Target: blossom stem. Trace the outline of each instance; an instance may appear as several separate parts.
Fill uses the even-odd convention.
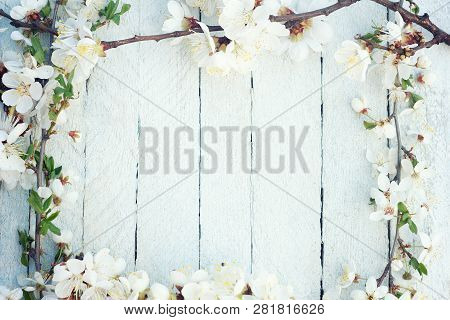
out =
[[[429,48],[435,45],[442,43],[450,45],[450,36],[444,31],[431,22],[427,13],[421,16],[412,13],[402,7],[402,1],[396,3],[388,0],[369,0],[383,6],[393,11],[398,11],[406,22],[411,22],[421,26],[433,34],[433,39],[421,44],[412,50],[412,53],[424,48]],[[298,22],[320,16],[327,16],[332,13],[341,9],[353,5],[361,0],[341,0],[335,4],[321,9],[303,13],[278,16],[270,16],[271,22]],[[120,40],[105,42],[101,42],[105,51],[114,48],[132,43],[144,41],[160,41],[165,39],[181,37],[187,36],[193,33],[200,33],[204,32],[199,28],[189,30],[156,35],[142,36],[135,36],[131,38]],[[223,31],[223,28],[219,26],[209,26],[209,31]],[[386,50],[389,48],[376,44],[381,48]]]
[[[398,102],[394,102],[394,109],[390,117],[394,118],[396,132],[397,146],[397,160],[396,169],[397,173],[393,180],[399,184],[401,180],[401,166],[402,150],[402,146],[400,128],[398,117]],[[399,234],[400,220],[400,214],[398,214],[396,220],[395,233],[392,246],[389,251],[389,257],[388,262],[381,276],[376,280],[379,287],[388,274],[389,276],[388,280],[390,289],[392,287],[391,272],[391,263],[393,259],[395,248],[398,238]]]
[[[34,21],[29,23],[24,22],[13,18],[3,10],[1,8],[0,10],[0,16],[2,16],[10,20],[10,25],[15,27],[18,28],[24,28],[33,30],[45,33],[49,33],[54,35],[58,34],[56,29],[53,28],[55,27],[50,27],[43,23]]]

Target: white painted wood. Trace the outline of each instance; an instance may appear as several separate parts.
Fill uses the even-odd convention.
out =
[[[108,58],[99,62],[94,71],[87,86],[85,113],[86,143],[86,169],[84,207],[84,243],[89,250],[98,250],[104,247],[109,247],[114,255],[122,257],[126,260],[128,270],[134,269],[135,261],[136,194],[137,183],[136,179],[138,158],[137,152],[138,138],[138,117],[137,110],[138,98],[135,92],[138,88],[137,77],[139,73],[138,55],[138,45],[132,45],[108,51]],[[139,28],[139,1],[130,1],[133,7],[123,20],[120,27],[112,26],[102,32],[103,38],[114,39],[133,36]]]
[[[234,74],[223,78],[209,75],[202,69],[201,76],[201,123],[203,130],[210,131],[205,136],[203,141],[217,154],[218,164],[218,170],[211,174],[202,174],[200,181],[200,215],[201,227],[200,262],[202,267],[223,262],[233,262],[238,264],[249,271],[251,263],[251,186],[250,175],[242,171],[241,160],[244,152],[250,160],[250,148],[242,152],[240,135],[243,128],[251,124],[251,80],[250,75],[238,75]],[[227,146],[225,131],[218,132],[221,127],[235,127],[230,144]],[[204,150],[202,163],[205,169],[211,168],[211,158]],[[211,134],[211,130],[217,130],[217,143],[212,143],[214,139]],[[245,143],[249,144],[249,138]],[[228,151],[229,146],[232,152]]]
[[[422,96],[426,98],[427,114],[427,120],[434,131],[433,140],[425,151],[424,157],[429,163],[435,174],[430,187],[430,193],[434,200],[432,214],[434,220],[428,223],[428,231],[442,236],[442,244],[441,253],[428,268],[429,275],[424,282],[428,285],[424,288],[430,298],[439,299],[450,299],[450,274],[446,271],[450,262],[450,250],[448,244],[450,240],[450,223],[448,217],[448,213],[450,206],[450,171],[448,170],[450,161],[450,118],[447,110],[448,106],[450,65],[447,63],[450,49],[442,45],[429,49],[427,53],[432,62],[432,71],[437,75],[437,80],[430,90],[425,90]],[[428,12],[433,22],[445,30],[450,31],[450,22],[448,18],[450,11],[450,4],[444,0],[430,2],[421,0],[417,2],[423,12]]]
[[[274,272],[284,281],[294,285],[299,298],[320,298],[321,265],[321,234],[320,230],[321,206],[321,93],[321,66],[320,55],[314,54],[306,61],[299,65],[294,63],[286,56],[272,56],[262,59],[253,75],[254,94],[253,117],[253,125],[262,128],[263,145],[254,138],[254,166],[257,170],[258,162],[263,163],[259,174],[252,175],[253,197],[253,253],[254,271],[263,270]],[[302,135],[303,130],[308,130],[300,149],[307,165],[303,168],[297,156],[292,160],[290,156],[296,153],[293,149]],[[274,127],[283,129],[285,142],[281,143],[277,133],[272,133],[271,138],[267,136],[271,130],[280,130]],[[280,156],[284,157],[285,168],[277,172],[278,160]],[[294,128],[296,132],[291,140],[290,133]],[[271,149],[265,148],[269,141]],[[266,159],[269,154],[272,160]]]
[[[360,120],[350,108],[351,99],[363,93],[370,105],[381,114],[386,114],[386,93],[381,87],[378,74],[372,74],[364,85],[342,76],[333,81],[344,69],[334,62],[333,56],[341,41],[371,28],[372,21],[385,23],[387,11],[375,4],[363,2],[332,15],[328,20],[335,29],[336,37],[323,54],[322,76],[319,56],[314,56],[298,67],[282,57],[263,57],[252,76],[231,75],[225,78],[209,76],[192,62],[185,46],[173,47],[167,42],[134,44],[109,51],[108,58],[100,62],[87,86],[85,101],[73,106],[66,129],[80,129],[85,135],[76,146],[63,135],[50,142],[49,153],[78,176],[79,201],[73,209],[62,214],[57,224],[74,232],[74,249],[84,244],[94,250],[109,246],[114,255],[124,257],[128,264],[128,270],[143,269],[149,272],[152,281],[166,282],[169,270],[182,266],[203,267],[224,261],[237,263],[247,270],[274,272],[295,287],[300,298],[320,298],[321,280],[325,289],[333,287],[342,264],[351,259],[356,265],[356,271],[364,277],[380,274],[386,262],[388,243],[386,225],[369,221],[368,191],[374,184],[370,166],[365,159],[366,135]],[[218,142],[212,145],[218,157],[219,171],[213,174],[198,174],[200,128],[234,126],[240,129],[250,125],[262,126],[299,100],[321,86],[325,87],[270,124],[280,126],[286,130],[292,125],[297,127],[297,138],[303,126],[310,126],[302,150],[309,169],[308,175],[298,169],[295,173],[270,174],[264,169],[253,175],[243,172],[241,164],[244,155],[250,160],[250,139],[245,140],[246,150],[242,151],[241,130],[233,135],[232,175],[226,173],[227,147],[224,131],[220,132]],[[430,230],[443,234],[443,255],[429,268],[428,291],[433,298],[449,297],[448,248],[450,225],[448,221],[450,174],[448,170],[450,129],[446,106],[448,91],[448,47],[440,46],[429,51],[439,81],[434,89],[427,91],[428,119],[436,132],[427,156],[437,173],[430,189],[437,201],[434,208],[435,223],[426,226]],[[10,192],[0,189],[0,284],[14,285],[17,274],[27,271],[19,263],[20,248],[17,241],[17,228],[29,228],[27,193],[17,190]],[[181,138],[181,147],[194,149],[194,175],[174,172],[174,153],[160,153],[160,161],[169,164],[169,173],[144,174],[143,162],[139,163],[139,138],[148,133],[148,126],[157,129],[162,147],[164,126],[170,129],[170,151],[174,150],[174,129],[185,124],[194,130],[194,142]],[[124,17],[120,27],[112,27],[102,32],[102,38],[121,39],[135,34],[158,34],[167,11],[166,1],[130,1],[133,10]],[[448,6],[445,0],[430,3],[419,1],[423,12],[430,12],[433,21],[448,30]],[[272,156],[288,151],[273,137]],[[0,35],[1,49],[12,45],[7,32]],[[203,149],[203,166],[211,165],[209,154]],[[180,161],[183,167],[189,163],[183,155]],[[321,266],[321,239],[323,243],[323,270]],[[211,135],[207,134],[204,141],[211,145]],[[253,169],[257,161],[253,152]],[[324,195],[321,203],[321,186]]]
[[[8,192],[0,181],[0,271],[0,285],[15,285],[17,274],[26,272],[26,268],[21,265],[20,260],[21,248],[19,244],[17,230],[22,229],[28,230],[29,226],[29,207],[27,202],[28,192],[24,191],[19,187],[13,190]],[[0,33],[0,56],[4,51],[11,50],[17,50],[15,44],[10,39],[10,30],[4,33]],[[7,0],[0,3],[0,8],[9,11],[11,7],[17,3],[17,1]],[[5,19],[0,22],[0,28],[7,27]]]
[[[344,71],[344,67],[335,63],[334,54],[343,40],[352,39],[355,34],[371,30],[372,20],[383,25],[386,21],[386,10],[376,4],[363,2],[331,15],[328,20],[335,30],[335,40],[327,46],[323,54],[323,100],[324,104],[323,127],[323,184],[324,194],[323,203],[324,281],[323,286],[326,291],[336,285],[336,277],[341,271],[341,266],[352,259],[355,264],[357,273],[364,277],[373,276],[377,277],[381,274],[386,263],[388,246],[386,224],[369,221],[369,215],[371,208],[368,204],[370,196],[370,188],[374,185],[370,165],[365,158],[367,133],[364,129],[362,122],[351,108],[351,100],[356,97],[364,96],[372,109],[382,115],[386,115],[386,91],[382,89],[380,74],[371,73],[365,83],[360,83],[339,75]],[[343,296],[347,297],[349,292],[344,292]]]
[[[171,46],[168,41],[159,43],[141,43],[139,50],[139,75],[135,80],[142,95],[139,99],[139,111],[141,144],[140,149],[141,157],[140,168],[138,187],[138,205],[139,209],[137,241],[137,268],[148,271],[153,281],[167,283],[170,270],[185,266],[198,267],[199,261],[199,184],[198,180],[199,120],[199,72],[185,46]],[[162,1],[141,2],[139,34],[154,34],[161,33],[161,27],[164,21],[167,3]],[[145,171],[153,167],[152,154],[144,149],[152,147],[153,135],[149,132],[150,127],[158,133],[159,170],[153,174]],[[178,138],[174,137],[176,130],[184,127],[192,135],[190,139],[185,132]],[[175,159],[180,159],[180,166],[186,173],[175,170]],[[180,144],[180,154],[175,154],[175,142]],[[170,134],[170,140],[163,136],[165,128]],[[192,157],[186,156],[185,152],[192,152]],[[164,147],[168,148],[169,154],[164,153]]]

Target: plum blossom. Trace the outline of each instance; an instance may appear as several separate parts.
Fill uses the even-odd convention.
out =
[[[401,181],[399,186],[396,181],[391,182],[388,177],[384,174],[380,174],[378,177],[378,189],[372,188],[371,192],[371,196],[375,201],[377,210],[370,215],[370,219],[374,221],[386,220],[390,220],[397,216],[398,209],[398,203],[405,199],[405,192],[406,184]]]
[[[366,159],[372,164],[373,172],[377,175],[373,175],[378,177],[379,173],[386,175],[390,174],[395,176],[396,172],[396,152],[397,152],[395,148],[391,148],[385,147],[381,149],[381,150],[377,152],[370,147],[368,147],[366,153]]]
[[[269,19],[269,14],[264,6],[258,6],[255,8],[255,0],[224,0],[223,2],[224,6],[219,17],[219,24],[223,27],[226,37],[232,40],[236,40],[244,31],[247,27],[256,25]]]
[[[148,274],[144,271],[135,271],[137,272],[133,272],[128,275],[128,280],[130,287],[133,292],[139,293],[143,292],[148,288],[150,281]]]
[[[10,190],[16,187],[21,178],[21,174],[25,173],[26,169],[25,162],[21,157],[23,153],[23,149],[20,137],[26,132],[29,126],[27,123],[19,123],[18,119],[13,119],[7,116],[4,112],[0,110],[0,181],[4,182],[6,188]],[[24,185],[26,186],[25,180]]]
[[[379,286],[378,288],[376,280],[374,277],[370,277],[366,282],[365,291],[361,290],[352,290],[351,295],[352,299],[357,300],[379,300],[384,299],[387,294],[389,289],[385,286]]]
[[[63,299],[69,298],[73,296],[75,298],[80,298],[83,293],[88,287],[86,283],[84,282],[85,280],[84,274],[86,270],[86,260],[70,259],[67,262],[57,265],[54,268],[53,282],[56,284],[55,289],[55,293],[58,298]]]
[[[370,55],[368,51],[360,46],[359,44],[353,41],[346,40],[342,43],[341,47],[336,52],[334,57],[337,62],[345,65],[346,71],[345,71],[350,78],[361,81],[365,81],[368,67],[371,63]]]
[[[4,286],[0,286],[0,300],[21,300],[23,296],[23,293],[21,288],[18,288],[10,290],[10,289]]]
[[[30,39],[24,35],[22,31],[20,30],[16,30],[12,32],[10,36],[12,40],[19,42],[22,41],[27,45],[30,46],[32,46],[32,43]]]
[[[162,29],[162,31],[167,33],[177,31],[182,31],[189,30],[192,26],[193,17],[188,7],[184,3],[177,1],[172,0],[168,2],[168,10],[171,15],[166,21],[165,19]]]
[[[9,89],[2,94],[2,99],[5,105],[10,106],[16,107],[17,112],[24,114],[29,112],[33,109],[35,101],[36,102],[40,100],[43,91],[42,86],[39,82],[36,82],[34,78],[28,75],[9,72],[3,75],[2,80],[3,84]]]
[[[46,293],[51,293],[53,289],[54,291],[54,286],[49,284],[49,280],[45,280],[40,272],[35,272],[33,276],[33,278],[19,278],[18,281],[23,287],[23,290],[29,292],[42,291]]]
[[[200,8],[200,9],[206,16],[210,16],[214,14],[216,9],[216,4],[217,0],[186,0],[187,5],[191,6],[192,7]]]
[[[423,187],[425,181],[432,176],[431,168],[430,170],[424,162],[420,162],[413,166],[412,162],[408,159],[403,159],[401,162],[402,170],[403,182],[407,185],[411,187],[414,191],[421,190]]]
[[[249,285],[251,289],[252,294],[256,299],[269,300],[283,300],[294,299],[293,287],[289,286],[282,286],[279,282],[277,278],[274,274],[262,273],[249,281]]]
[[[421,232],[417,235],[419,235],[423,248],[423,249],[419,256],[419,261],[425,264],[429,263],[440,254],[441,240],[441,235],[437,234],[430,236],[422,232]]]
[[[355,269],[353,263],[349,263],[351,264],[347,264],[342,267],[342,273],[340,277],[338,279],[338,283],[339,287],[344,288],[346,288],[353,284],[357,279],[357,275],[354,270]]]
[[[18,20],[22,20],[26,19],[31,21],[35,21],[41,19],[39,14],[42,8],[46,6],[49,0],[21,0],[20,5],[12,8],[10,14],[12,18]]]

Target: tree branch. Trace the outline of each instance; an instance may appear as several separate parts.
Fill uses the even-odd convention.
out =
[[[433,39],[422,44],[415,48],[414,51],[424,48],[429,48],[435,45],[442,43],[450,45],[450,36],[444,31],[431,22],[427,13],[421,16],[414,14],[401,7],[401,2],[392,2],[388,0],[368,0],[383,6],[393,11],[398,11],[406,22],[410,22],[418,25],[429,31],[433,35]],[[270,20],[274,22],[299,22],[319,16],[327,16],[331,13],[352,5],[362,0],[341,0],[333,5],[320,9],[309,12],[297,14],[293,14],[281,16],[270,16]],[[102,42],[105,51],[113,48],[132,43],[144,41],[159,41],[171,38],[183,37],[195,33],[200,33],[204,32],[199,28],[190,30],[174,32],[165,34],[144,36],[136,36],[132,38],[107,42]],[[211,26],[209,31],[223,31],[223,29],[219,26]]]
[[[24,28],[33,30],[45,33],[49,33],[53,35],[58,35],[57,31],[54,27],[50,27],[43,23],[34,21],[29,23],[14,19],[2,9],[0,9],[0,16],[2,16],[10,20],[10,25],[11,25],[17,28]]]

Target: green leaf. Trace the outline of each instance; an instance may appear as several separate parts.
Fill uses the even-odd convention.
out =
[[[411,160],[413,167],[416,167],[417,163],[418,165],[418,160],[415,158],[414,158]]]
[[[51,9],[50,2],[47,2],[46,6],[41,9],[40,14],[41,16],[45,18],[49,17],[51,13]]]
[[[52,202],[53,198],[51,195],[44,203],[43,207],[44,211],[47,211],[49,209]]]
[[[398,205],[398,210],[403,213],[404,213],[404,214],[409,212],[406,206],[403,202],[399,202]]]
[[[23,265],[27,267],[29,266],[29,258],[28,254],[25,253],[27,252],[22,252],[20,261],[22,265]]]
[[[59,236],[61,235],[61,232],[59,228],[55,226],[52,222],[48,222],[48,227],[51,232]]]
[[[375,122],[371,122],[365,121],[363,123],[365,128],[368,130],[370,130],[374,129],[377,125]]]
[[[46,220],[42,220],[40,226],[40,233],[41,235],[45,235],[47,234],[49,229],[49,225],[47,221]]]
[[[421,276],[422,275],[428,275],[428,272],[426,267],[423,263],[419,263],[418,268],[419,269],[417,269]]]
[[[129,4],[123,4],[122,9],[121,7],[120,15],[122,15],[129,11],[131,7],[131,5]]]
[[[52,157],[45,157],[44,159],[44,163],[46,168],[48,172],[52,172],[54,169],[54,158]]]
[[[44,213],[45,211],[43,207],[42,200],[35,190],[31,190],[30,195],[28,199],[29,204],[30,204],[35,211],[40,214]]]
[[[370,198],[369,201],[369,205],[375,205],[376,203],[375,199],[374,198]]]
[[[112,21],[117,25],[121,24],[120,23],[120,16],[119,14],[115,14],[111,19],[111,21]]]
[[[409,87],[413,87],[412,83],[411,83],[410,79],[404,80],[406,79],[402,79],[401,81],[402,85],[402,89],[405,90]]]
[[[412,92],[410,94],[410,105],[411,107],[415,105],[415,103],[421,100],[424,100],[422,99],[424,98],[419,95]]]
[[[417,259],[413,257],[410,260],[409,264],[415,269],[417,270],[419,266],[419,263]]]
[[[64,78],[62,74],[59,74],[55,79],[64,89],[66,86],[66,84]]]
[[[35,35],[31,37],[31,41],[33,50],[33,55],[36,60],[39,63],[37,64],[42,64],[45,60],[45,53],[43,49],[39,38]]]
[[[49,221],[52,221],[57,218],[60,213],[60,211],[57,211],[53,213],[45,220]]]
[[[415,234],[417,234],[418,229],[417,228],[416,224],[411,220],[413,219],[408,219],[408,223],[410,231]]]

